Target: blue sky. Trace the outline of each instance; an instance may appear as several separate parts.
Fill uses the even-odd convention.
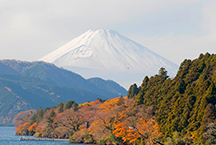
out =
[[[35,1],[23,0],[0,0],[1,3],[0,8],[0,59],[16,59],[30,61],[35,61],[66,43],[74,38],[91,29],[111,29],[117,31],[123,35],[145,46],[151,50],[179,65],[185,58],[194,59],[201,53],[216,53],[216,1],[214,0],[163,0],[108,0],[63,0],[59,1],[55,0],[39,0]]]

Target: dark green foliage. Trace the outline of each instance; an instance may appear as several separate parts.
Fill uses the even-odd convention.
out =
[[[58,108],[58,113],[62,113],[64,110],[64,104],[65,103],[61,102],[58,104],[59,110]]]
[[[136,84],[132,84],[134,85],[131,85],[128,91],[128,95],[127,93],[128,98],[134,98],[138,93],[140,89],[136,87],[138,86]]]
[[[160,68],[159,73],[161,80],[164,81],[168,78],[167,74],[167,70],[166,72],[165,68],[161,67],[163,68]]]
[[[97,98],[97,100],[99,100],[100,102],[104,102],[107,101],[100,98]]]
[[[215,111],[216,102],[216,55],[206,53],[205,55],[201,54],[198,59],[192,61],[187,59],[182,62],[178,72],[175,78],[171,80],[167,75],[167,71],[163,68],[159,69],[159,74],[149,78],[145,77],[141,86],[141,89],[135,98],[135,106],[137,105],[144,104],[144,107],[153,106],[153,114],[155,114],[155,119],[157,120],[161,127],[162,132],[165,134],[164,138],[168,137],[168,136],[172,137],[174,131],[178,131],[182,137],[188,132],[198,131],[196,139],[200,143],[206,140],[203,135],[206,130],[208,124],[216,121],[216,109]],[[132,84],[131,88],[136,88]]]
[[[73,101],[69,100],[65,103],[65,109],[67,109],[71,108],[73,103],[71,102]]]
[[[39,120],[43,117],[44,112],[42,107],[40,106],[38,110],[37,109],[36,117],[36,121],[38,124]]]
[[[68,100],[65,104],[65,109],[67,109],[74,108],[72,109],[77,110],[78,104],[74,101]]]
[[[50,108],[48,107],[46,108],[45,108],[44,112],[48,111]]]
[[[55,116],[55,113],[53,109],[52,110],[50,113],[49,117],[51,118]]]
[[[53,121],[50,116],[49,118],[48,116],[47,121],[49,124],[49,126],[52,122],[53,124]]]
[[[147,75],[144,79],[142,85],[141,83],[141,87],[146,87],[148,83],[149,79]]]
[[[37,123],[38,118],[37,120],[37,115],[35,115],[37,114],[33,115],[29,122],[31,124],[35,123],[36,121]]]

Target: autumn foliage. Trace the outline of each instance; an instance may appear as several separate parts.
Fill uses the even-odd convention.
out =
[[[154,119],[147,119],[141,118],[136,122],[135,126],[130,126],[130,124],[128,123],[124,123],[120,122],[119,124],[115,125],[115,131],[114,129],[113,134],[114,132],[116,137],[122,137],[123,141],[123,142],[134,143],[139,143],[143,140],[146,140],[146,142],[156,142],[158,138],[163,136],[163,135],[160,131],[159,125],[156,123]]]
[[[146,76],[140,87],[135,84],[131,86],[128,92],[128,97],[117,97],[112,99],[104,100],[98,99],[97,101],[87,102],[78,105],[73,101],[69,101],[64,104],[62,102],[56,107],[47,108],[43,111],[40,107],[37,112],[33,111],[29,111],[20,113],[15,117],[15,123],[17,127],[17,134],[28,135],[32,135],[42,137],[69,138],[70,142],[79,143],[116,144],[150,145],[155,144],[165,144],[169,145],[182,144],[216,144],[216,59],[216,55],[206,53],[205,55],[201,54],[198,58],[192,61],[187,59],[183,61],[176,76],[172,79],[168,77],[168,72],[163,68],[159,69],[159,74],[150,77]]]
[[[142,110],[142,106],[137,107],[133,108],[134,100],[126,97],[119,97],[107,100],[104,102],[96,101],[88,102],[77,105],[77,109],[71,108],[67,108],[59,113],[59,107],[63,108],[62,104],[56,107],[48,108],[44,111],[40,108],[35,114],[32,118],[28,119],[25,123],[20,123],[17,127],[16,134],[29,135],[33,135],[39,137],[69,138],[71,142],[84,143],[116,144],[123,143],[140,143],[141,141],[148,142],[156,140],[162,136],[159,127],[152,117],[148,119],[149,120],[144,119],[146,114],[140,113]]]

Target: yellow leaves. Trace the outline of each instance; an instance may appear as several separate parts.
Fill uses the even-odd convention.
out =
[[[198,134],[197,130],[192,132],[188,131],[188,134],[187,139],[190,140],[194,140],[196,136],[197,138]]]
[[[192,131],[194,132],[190,132],[191,136],[190,139],[194,139],[197,134],[197,131]]]
[[[79,104],[78,107],[79,108],[86,106],[90,106],[88,102],[84,102],[86,103]]]

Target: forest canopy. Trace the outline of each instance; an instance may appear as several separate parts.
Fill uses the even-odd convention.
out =
[[[17,125],[17,134],[34,135],[34,136],[43,137],[70,138],[70,142],[85,143],[114,144],[171,144],[216,144],[216,85],[216,55],[207,53],[205,55],[201,54],[197,59],[193,60],[186,59],[182,62],[176,75],[173,79],[169,78],[168,73],[164,67],[159,69],[159,73],[151,77],[145,76],[140,87],[134,84],[129,88],[127,97],[122,96],[107,100],[100,100],[78,104],[76,102],[70,101],[65,104],[61,103],[56,107],[45,109],[41,117],[41,108],[33,115],[29,118],[25,117],[25,120]]]

